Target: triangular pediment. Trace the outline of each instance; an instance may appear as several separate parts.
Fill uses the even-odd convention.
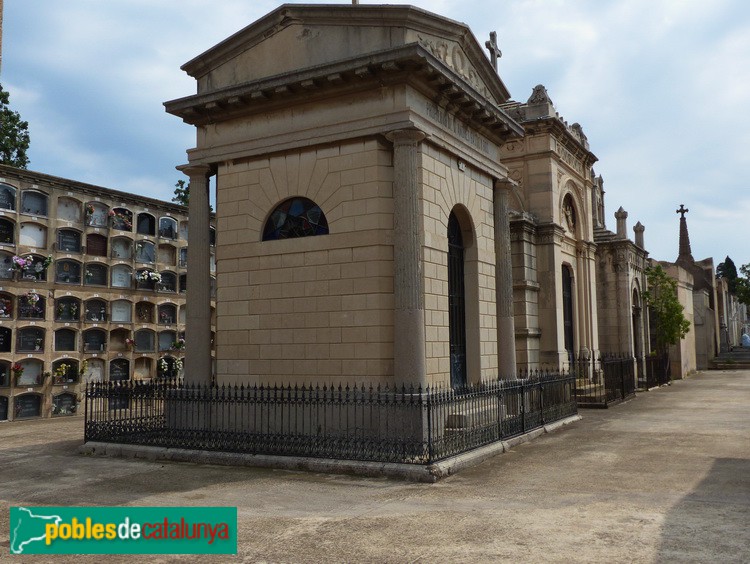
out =
[[[484,51],[466,25],[411,6],[379,5],[283,5],[184,65],[182,69],[198,80],[198,94],[204,94],[237,85],[303,71],[351,59],[361,61],[363,56],[411,45],[419,45],[467,83],[481,96],[493,104],[502,104],[510,98],[507,89],[492,67]]]

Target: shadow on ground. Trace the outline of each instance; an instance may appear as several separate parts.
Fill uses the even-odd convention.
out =
[[[656,562],[665,564],[679,561],[710,562],[750,562],[750,474],[750,459],[720,458],[715,460],[708,474],[690,494],[686,496],[666,514]],[[670,471],[667,464],[664,471]]]

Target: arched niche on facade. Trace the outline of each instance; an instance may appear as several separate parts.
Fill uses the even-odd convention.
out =
[[[85,222],[87,226],[98,228],[107,228],[109,207],[101,202],[95,201],[90,201],[85,206]]]
[[[20,225],[19,232],[19,245],[42,249],[46,249],[47,245],[47,228],[41,224],[33,222],[25,222]]]
[[[107,333],[104,329],[92,328],[93,329],[88,329],[83,332],[83,348],[84,352],[96,353],[105,352],[107,349]]]
[[[23,190],[21,197],[21,213],[35,216],[46,217],[48,214],[48,202],[49,198],[47,194],[36,190]]]
[[[86,264],[85,268],[84,285],[107,286],[108,280],[108,268],[105,264],[94,262],[90,262]]]
[[[80,320],[81,302],[78,298],[70,296],[55,299],[55,320],[65,322],[75,322]]]
[[[124,299],[120,299],[118,300],[114,300],[111,304],[111,321],[114,323],[132,323],[132,302]]]
[[[114,288],[125,288],[127,289],[132,287],[132,268],[126,265],[119,264],[113,266],[111,269],[111,286]]]
[[[28,386],[38,386],[43,384],[44,377],[43,369],[44,365],[40,359],[23,359],[18,363],[22,369],[22,373],[17,377],[15,385],[19,387]]]
[[[24,393],[26,394],[17,395],[13,397],[14,413],[14,419],[18,420],[37,417],[40,417],[43,404],[43,396],[38,393]]]
[[[87,300],[84,304],[84,320],[88,323],[103,323],[107,321],[107,302],[100,298],[94,298]]]
[[[66,196],[58,197],[57,210],[57,219],[70,222],[81,222],[81,216],[82,204],[79,200]]]
[[[80,231],[70,228],[61,228],[57,230],[57,240],[56,242],[58,251],[64,253],[81,253],[82,249],[82,235]]]
[[[132,257],[132,252],[133,242],[129,238],[123,237],[116,237],[111,240],[112,258],[124,260],[130,260]]]
[[[16,196],[17,192],[16,188],[4,182],[0,182],[0,209],[15,211],[16,209]]]
[[[107,249],[108,245],[106,236],[96,233],[88,233],[86,236],[86,254],[92,256],[107,257]]]
[[[77,336],[78,334],[76,330],[68,328],[63,328],[55,330],[54,334],[54,350],[60,352],[73,352],[77,350]]]
[[[55,281],[58,283],[80,285],[81,283],[81,276],[82,266],[80,262],[70,259],[64,259],[56,261],[55,265]]]
[[[155,216],[149,213],[142,212],[137,215],[137,233],[140,234],[150,236],[156,236],[156,227],[155,229],[156,221]]]

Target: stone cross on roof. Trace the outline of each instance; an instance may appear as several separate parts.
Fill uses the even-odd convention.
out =
[[[489,51],[492,64],[495,71],[498,69],[497,63],[497,59],[501,57],[502,53],[498,47],[497,42],[497,34],[494,30],[490,34],[490,40],[485,42],[485,46]]]
[[[676,214],[677,213],[681,214],[681,219],[684,219],[685,215],[685,213],[689,212],[689,209],[685,208],[683,203],[680,206],[680,209],[676,210]]]

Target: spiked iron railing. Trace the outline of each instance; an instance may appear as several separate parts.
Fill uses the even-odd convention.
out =
[[[517,380],[487,382],[459,389],[441,387],[331,386],[189,386],[178,380],[88,383],[85,396],[85,440],[216,451],[421,464],[427,464],[507,438],[519,435],[577,413],[574,375],[544,372]]]

